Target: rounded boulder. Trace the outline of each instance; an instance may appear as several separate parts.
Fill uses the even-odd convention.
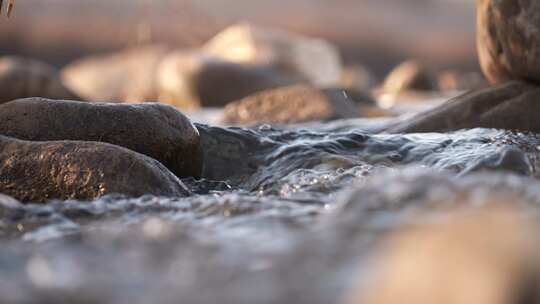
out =
[[[25,140],[36,141],[46,141],[69,140],[104,142],[124,147],[134,151],[151,157],[159,161],[178,177],[198,177],[202,169],[202,158],[200,150],[200,140],[198,131],[187,117],[171,106],[154,103],[136,104],[91,103],[71,101],[59,101],[40,98],[28,98],[13,101],[0,105],[0,134]]]
[[[138,197],[149,194],[159,196],[187,196],[189,192],[179,179],[160,163],[154,159],[121,147],[105,143],[72,141],[31,142],[16,139],[0,135],[0,192],[11,196],[23,202],[44,202],[54,199],[62,199],[92,200],[107,194],[122,194],[134,197]]]

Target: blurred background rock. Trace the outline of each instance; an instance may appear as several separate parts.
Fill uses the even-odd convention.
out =
[[[468,72],[478,70],[474,40],[475,15],[474,1],[442,0],[230,0],[94,0],[27,0],[17,3],[15,14],[11,19],[0,19],[0,55],[15,54],[36,58],[60,67],[74,60],[90,54],[104,53],[146,43],[165,43],[172,46],[190,48],[200,46],[224,27],[241,21],[254,22],[260,25],[280,28],[307,35],[325,38],[337,45],[347,65],[360,64],[366,66],[380,81],[396,65],[406,59],[416,58],[438,70],[450,68]]]

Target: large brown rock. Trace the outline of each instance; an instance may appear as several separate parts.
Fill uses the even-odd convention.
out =
[[[54,99],[78,99],[80,98],[64,86],[60,78],[59,73],[55,68],[45,63],[27,58],[12,56],[0,57],[0,103],[9,101],[20,98],[39,96]]]
[[[56,101],[39,98],[29,98],[13,101],[0,105],[0,134],[21,139],[39,141],[70,140],[93,141],[105,142],[121,146],[151,157],[159,161],[179,177],[200,176],[202,164],[199,133],[186,116],[170,106],[153,103],[128,105],[124,104],[107,104],[66,101]]]
[[[385,132],[392,133],[408,133],[443,132],[461,129],[481,127],[536,132],[540,132],[540,121],[537,116],[540,111],[540,87],[519,81],[512,81],[494,87],[475,90],[455,98],[436,108],[420,113],[413,117],[391,127]]]
[[[328,86],[337,85],[341,78],[342,68],[340,55],[338,49],[327,41],[307,37],[280,30],[260,27],[243,23],[227,28],[213,38],[203,47],[204,51],[231,61],[241,63],[266,64],[279,67],[308,80],[313,84],[321,86]]]
[[[311,121],[328,120],[343,118],[350,118],[359,117],[359,111],[343,90],[333,89],[321,90],[313,87],[301,85],[298,85],[265,91],[248,97],[227,106],[224,111],[224,119],[225,123],[242,124],[273,123],[295,123]]]
[[[494,0],[477,0],[477,7],[477,41],[480,63],[486,77],[494,84],[503,82],[510,79],[519,79],[540,82],[540,1]]]
[[[169,51],[168,47],[156,45],[130,49],[110,54],[92,56],[74,62],[62,69],[62,78],[68,87],[87,100],[109,102],[109,101],[124,102],[156,101],[158,97],[155,81],[156,69],[163,58]]]
[[[163,60],[158,70],[157,80],[159,91],[159,101],[182,108],[215,107],[221,107],[231,102],[263,90],[297,83],[305,80],[294,74],[288,73],[271,65],[261,64],[236,63],[200,52],[192,51],[178,51],[170,54]]]
[[[43,202],[53,199],[68,199],[89,200],[94,199],[106,194],[116,193],[136,197],[147,194],[161,196],[184,196],[190,194],[182,182],[157,161],[151,158],[124,148],[106,143],[71,141],[37,142],[24,141],[0,135],[0,192],[7,194],[23,202]]]

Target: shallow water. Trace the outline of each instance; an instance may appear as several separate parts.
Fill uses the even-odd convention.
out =
[[[204,178],[200,180],[184,179],[185,183],[196,194],[188,198],[159,198],[150,196],[134,199],[110,195],[93,202],[52,202],[46,205],[21,205],[0,196],[0,235],[4,245],[0,250],[0,303],[311,303],[339,303],[353,278],[369,274],[367,258],[377,240],[390,231],[415,219],[415,214],[421,211],[437,212],[441,208],[461,206],[483,206],[494,201],[518,205],[532,214],[536,213],[540,202],[538,175],[539,136],[495,130],[477,129],[445,134],[389,135],[375,134],[373,126],[384,122],[352,120],[295,126],[280,129],[267,126],[250,129],[215,127],[199,124],[205,159]]]

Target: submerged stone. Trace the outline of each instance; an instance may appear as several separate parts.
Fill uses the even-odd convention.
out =
[[[178,178],[171,173],[159,162],[151,158],[115,145],[95,142],[63,141],[35,142],[24,141],[0,135],[0,192],[7,194],[23,202],[44,202],[54,199],[67,199],[90,200],[95,199],[106,194],[115,193],[136,197],[148,194],[159,196],[187,196],[189,192]]]
[[[128,104],[106,104],[69,101],[57,101],[40,98],[29,98],[14,101],[0,105],[0,134],[25,140],[39,141],[72,140],[104,142],[121,146],[151,157],[159,161],[179,177],[199,176],[202,169],[202,160],[199,133],[188,118],[172,107],[165,105],[152,103],[127,105]]]

